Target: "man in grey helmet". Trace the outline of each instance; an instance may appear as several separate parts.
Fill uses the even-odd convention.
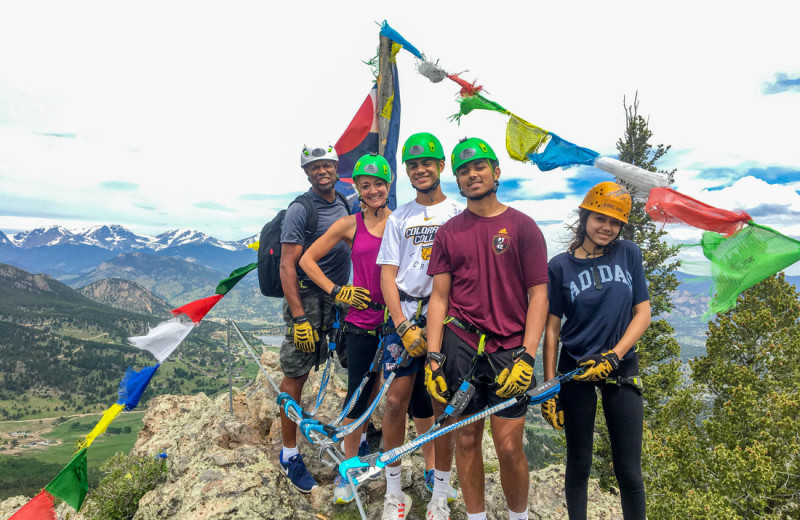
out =
[[[305,249],[326,232],[335,221],[349,214],[349,205],[345,197],[336,191],[338,155],[332,146],[310,148],[305,145],[301,152],[300,163],[312,187],[304,195],[307,202],[290,204],[284,218],[281,236],[280,278],[284,294],[283,315],[287,330],[280,351],[280,363],[284,376],[279,388],[298,402],[309,373],[327,350],[326,334],[334,321],[334,297],[321,291],[297,265]],[[281,411],[281,429],[283,445],[280,455],[280,465],[294,486],[303,493],[309,493],[317,484],[306,468],[297,446],[297,425]],[[342,241],[317,263],[327,277],[337,285],[346,286],[350,275],[350,249]],[[316,209],[316,226],[312,235],[307,232],[315,227],[309,222],[305,204],[309,203]]]

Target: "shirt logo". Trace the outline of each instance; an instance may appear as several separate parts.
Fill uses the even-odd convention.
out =
[[[423,261],[427,261],[430,259],[431,255],[432,247],[423,247],[421,251],[421,256]]]
[[[496,255],[500,255],[504,253],[509,249],[511,244],[511,240],[510,236],[505,233],[505,228],[493,236],[492,243],[492,250]]]
[[[405,238],[412,239],[412,243],[415,245],[432,243],[434,241],[435,235],[439,227],[438,225],[432,225],[430,226],[416,226],[406,229],[405,234]]]

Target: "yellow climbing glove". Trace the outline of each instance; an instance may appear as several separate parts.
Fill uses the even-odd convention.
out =
[[[301,315],[303,316],[293,318],[293,335],[294,333],[293,341],[297,350],[307,353],[313,353],[316,348],[316,344],[319,340],[319,336],[316,330],[313,328],[306,315]]]
[[[425,386],[431,397],[442,403],[447,404],[449,397],[449,392],[442,368],[444,360],[444,355],[440,353],[429,353],[428,359],[425,365],[424,378]],[[432,360],[436,361],[438,365],[436,370],[432,370],[431,365]],[[437,354],[439,357],[435,357],[430,354]]]
[[[367,304],[371,302],[370,291],[361,287],[350,285],[343,286],[335,285],[330,294],[338,302],[344,303],[357,309],[363,310],[367,308]]]
[[[535,378],[533,374],[535,359],[526,352],[524,352],[520,355],[512,358],[512,363],[503,369],[496,379],[496,384],[501,387],[495,392],[497,396],[503,398],[508,398],[518,396],[526,392],[531,386],[536,384]]]
[[[578,366],[585,368],[584,372],[573,376],[573,379],[577,381],[590,381],[592,382],[601,381],[607,378],[609,374],[619,366],[619,359],[617,355],[612,349],[604,353],[586,356],[578,360]]]
[[[424,330],[408,320],[404,320],[397,328],[397,333],[400,337],[406,350],[411,357],[421,357],[427,350],[426,334]]]
[[[564,430],[564,414],[563,409],[561,406],[558,394],[555,395],[555,396],[541,404],[541,413],[543,418],[556,430]]]

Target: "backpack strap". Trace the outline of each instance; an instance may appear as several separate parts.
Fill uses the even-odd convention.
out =
[[[306,243],[316,231],[318,222],[317,215],[317,208],[309,192],[305,192],[294,199],[290,206],[296,202],[302,204],[306,211],[306,222],[305,233]],[[348,215],[350,214],[350,206],[345,196],[339,192],[335,190],[336,198],[341,201],[344,205]]]

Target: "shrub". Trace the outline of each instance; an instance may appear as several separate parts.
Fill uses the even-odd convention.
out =
[[[132,519],[138,508],[138,502],[143,495],[165,480],[166,472],[166,463],[163,459],[146,456],[126,455],[118,453],[106,461],[100,468],[104,475],[97,488],[92,491],[83,510],[84,516],[90,520],[127,520]]]

